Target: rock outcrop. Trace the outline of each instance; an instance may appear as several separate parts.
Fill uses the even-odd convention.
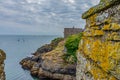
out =
[[[96,6],[91,8],[86,12],[84,13],[82,17],[85,19],[86,19],[86,25],[85,29],[83,33],[83,37],[80,43],[78,52],[77,57],[78,58],[77,67],[76,79],[79,80],[120,80],[120,0],[101,0],[99,4]]]
[[[45,48],[45,50],[44,52],[43,49],[43,47],[39,48],[39,49],[36,54],[32,57],[27,58],[23,59],[20,63],[24,69],[29,69],[31,73],[32,76],[35,76],[41,79],[45,78],[45,80],[48,80],[46,79],[51,80],[49,79],[54,80],[54,79],[57,80],[75,80],[76,68],[76,66],[75,65],[66,63],[63,58],[64,52],[64,41],[60,41],[59,43],[58,41],[57,47],[52,50],[48,51],[50,50],[46,50],[47,49],[50,47]],[[43,51],[44,53],[40,52]]]
[[[4,61],[6,58],[6,54],[5,56],[4,50],[3,52],[0,48],[0,80],[5,80],[5,76],[4,67]]]

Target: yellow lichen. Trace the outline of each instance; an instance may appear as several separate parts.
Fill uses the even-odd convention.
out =
[[[115,77],[111,75],[106,73],[105,71],[98,67],[97,67],[96,63],[93,62],[92,64],[88,59],[87,61],[86,68],[88,71],[88,73],[89,71],[94,79],[95,80],[116,80],[116,78]]]
[[[120,40],[120,36],[117,32],[113,32],[113,33],[108,34],[107,40],[119,41]]]
[[[91,16],[92,17],[88,18],[90,22],[90,26],[92,27],[95,26],[96,23],[95,23],[97,15],[96,13],[95,15]]]
[[[111,23],[111,29],[114,30],[120,30],[120,25],[116,23]]]
[[[87,31],[87,28],[85,32],[83,32],[84,37],[85,36],[90,36],[88,37],[93,36],[101,36],[105,33],[101,30],[88,29]]]
[[[112,30],[117,31],[115,30],[120,30],[120,25],[116,23],[113,23],[109,24],[103,25],[105,26],[101,29],[104,30]]]
[[[95,14],[96,13],[109,7],[115,5],[115,4],[120,2],[120,0],[106,0],[102,1],[97,5],[91,8],[82,15],[82,18],[85,19]],[[103,3],[104,3],[104,4],[103,5]]]
[[[86,68],[85,66],[86,71],[88,71],[91,75],[92,73],[93,80],[120,80],[120,27],[119,18],[116,18],[119,13],[114,13],[114,11],[113,9],[115,9],[115,11],[119,11],[119,7],[120,0],[101,0],[101,2],[96,6],[91,8],[86,12],[83,14],[82,18],[88,19],[86,20],[87,24],[84,32],[83,33],[82,43],[79,44],[81,44],[79,50],[80,54],[83,54],[85,59],[87,59]],[[100,16],[100,18],[104,18],[100,21],[96,19]],[[109,14],[104,17],[105,16],[102,16],[103,13],[106,13]],[[113,7],[112,7],[113,5],[117,5]],[[108,12],[110,11],[113,12],[113,13]],[[108,9],[110,6],[111,8],[109,9]],[[118,5],[115,4],[117,3]],[[106,10],[107,9],[109,10]]]
[[[116,80],[115,78],[108,76],[109,75],[106,73],[112,72],[113,69],[116,74],[120,74],[120,68],[115,66],[118,64],[118,63],[120,59],[120,42],[113,43],[112,41],[108,41],[107,39],[109,38],[109,40],[119,40],[120,38],[119,34],[117,32],[113,32],[109,34],[108,35],[105,40],[107,40],[103,42],[100,38],[96,38],[95,40],[96,35],[104,35],[104,32],[101,30],[96,30],[89,28],[87,28],[89,29],[85,31],[84,34],[82,48],[81,48],[84,52],[84,56],[85,54],[86,58],[88,57],[94,61],[95,64],[96,62],[96,66],[97,64],[100,68],[101,66],[101,69],[97,68],[97,66],[94,68],[92,65],[91,67],[93,67],[90,71],[94,77],[95,80],[99,79],[102,80],[100,79],[109,80]],[[109,24],[107,25],[105,25],[104,28],[106,30],[110,28],[112,27],[110,27],[111,25]],[[86,67],[90,67],[90,65],[88,64],[87,63]],[[108,78],[110,79],[105,79]],[[114,25],[115,27],[115,24]]]

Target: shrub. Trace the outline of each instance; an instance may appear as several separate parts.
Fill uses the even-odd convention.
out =
[[[33,54],[35,55],[42,54],[40,53],[45,53],[51,51],[57,47],[58,43],[62,41],[64,38],[59,37],[54,39],[53,39],[50,44],[46,44],[37,49],[37,51]]]
[[[76,52],[78,49],[80,39],[81,41],[82,33],[80,33],[78,34],[72,35],[67,38],[65,44],[65,48],[66,46],[67,51],[64,56],[65,61],[69,62],[70,63],[75,63],[77,61]]]
[[[59,38],[56,38],[51,41],[51,46],[52,44],[53,48],[56,48],[59,42],[60,42],[65,39],[61,37],[57,37]]]

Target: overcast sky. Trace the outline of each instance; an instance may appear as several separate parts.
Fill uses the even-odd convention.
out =
[[[76,26],[74,27],[84,28],[85,22],[85,20],[81,19],[81,14],[83,13],[91,7],[99,3],[100,0],[0,0],[0,36],[1,34],[5,34],[26,35],[63,35],[63,29],[66,27],[71,27]]]

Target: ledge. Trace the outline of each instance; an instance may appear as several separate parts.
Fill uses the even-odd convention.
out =
[[[114,5],[119,4],[120,4],[120,0],[101,0],[99,4],[91,8],[87,11],[84,13],[83,12],[82,18],[85,19],[91,16],[92,15],[94,15],[96,13],[106,9]]]

